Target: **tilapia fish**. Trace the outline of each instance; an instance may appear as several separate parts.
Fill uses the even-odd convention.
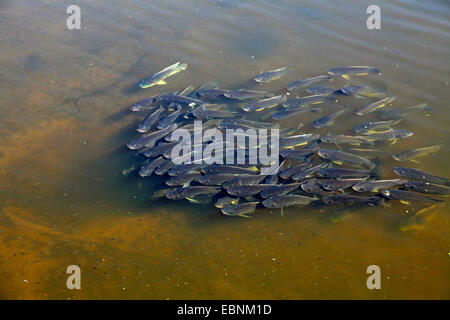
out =
[[[287,101],[287,97],[284,95],[280,95],[278,96],[277,96],[265,99],[250,103],[242,107],[242,111],[243,110],[247,112],[260,111],[267,109],[272,108],[286,101]]]
[[[436,175],[419,169],[403,167],[395,167],[394,166],[393,171],[397,174],[411,180],[415,180],[428,182],[438,184],[450,185],[450,179],[445,177],[438,176]]]
[[[388,104],[393,102],[396,98],[394,97],[387,97],[378,101],[359,107],[355,112],[356,115],[362,116],[370,113],[387,105]]]
[[[173,200],[177,200],[194,197],[198,195],[211,194],[215,194],[220,192],[220,188],[216,187],[202,186],[192,186],[188,187],[184,187],[172,189],[165,194],[165,196],[169,199]]]
[[[278,196],[267,199],[266,199],[262,202],[263,206],[267,207],[268,208],[280,208],[299,205],[302,206],[307,205],[313,201],[317,200],[316,198],[299,195],[281,195],[283,196]]]
[[[255,211],[256,207],[259,203],[260,202],[249,202],[245,203],[241,203],[233,204],[224,208],[221,210],[224,215],[233,216],[240,216],[247,217],[246,215]]]
[[[338,67],[332,68],[328,70],[328,74],[335,76],[339,76],[343,77],[347,79],[349,75],[362,75],[375,74],[379,74],[380,72],[379,68],[368,66],[348,66],[344,67]]]
[[[254,78],[254,81],[261,83],[266,83],[270,81],[279,79],[288,72],[287,67],[284,67],[277,69],[266,72],[260,74]]]
[[[331,161],[335,163],[340,164],[344,162],[349,163],[355,165],[361,166],[370,170],[374,169],[376,165],[368,159],[355,155],[341,151],[323,149],[319,149],[318,153],[320,157]]]
[[[139,86],[142,88],[148,88],[155,85],[165,85],[166,83],[164,80],[169,77],[179,72],[187,69],[187,64],[185,63],[178,62],[174,64],[149,77],[144,79],[140,81]]]
[[[397,153],[393,154],[393,158],[398,161],[405,161],[412,160],[416,158],[425,156],[431,153],[437,152],[440,148],[442,146],[438,145],[434,145],[434,146],[427,147],[409,150],[404,151]]]
[[[293,82],[287,85],[286,89],[290,91],[305,87],[316,83],[328,81],[332,80],[332,77],[328,75],[319,75],[319,76],[301,79]]]

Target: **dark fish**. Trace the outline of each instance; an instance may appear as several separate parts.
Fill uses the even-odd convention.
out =
[[[292,180],[297,181],[305,179],[316,173],[317,171],[321,169],[329,166],[329,164],[327,163],[322,163],[320,164],[310,168],[308,168],[303,171],[296,173],[293,175],[291,177]]]
[[[202,186],[190,186],[188,187],[184,187],[172,189],[165,194],[165,196],[169,199],[173,200],[177,200],[195,197],[195,196],[200,195],[211,194],[215,194],[220,192],[220,188],[216,187]]]
[[[159,120],[157,127],[159,129],[163,129],[169,127],[178,117],[186,112],[181,106],[178,106],[178,109],[167,116]]]
[[[164,154],[164,152],[170,149],[171,150],[178,142],[174,141],[176,142],[161,142],[156,146],[149,148],[142,152],[142,155],[149,158],[156,157],[160,155]]]
[[[281,103],[286,102],[288,98],[284,95],[281,95],[277,96],[261,100],[247,104],[241,108],[245,111],[247,112],[251,112],[256,111],[256,112],[275,107]]]
[[[174,130],[175,130],[177,126],[178,125],[174,124],[170,126],[161,130],[155,132],[149,133],[143,135],[139,138],[127,144],[128,148],[133,150],[136,149],[140,149],[144,147],[153,147],[158,140],[164,137]]]
[[[322,179],[311,179],[306,181],[301,184],[301,187],[304,192],[316,195],[325,196],[331,195],[335,193],[323,189],[321,185],[326,180]]]
[[[201,173],[197,172],[193,172],[195,173],[187,173],[177,176],[173,176],[167,180],[166,181],[165,183],[169,186],[189,186],[189,185],[192,181],[197,180],[200,176],[201,178]]]
[[[290,136],[279,139],[279,148],[282,149],[289,148],[293,148],[297,146],[304,145],[311,141],[316,140],[320,138],[320,134],[300,134],[302,135]]]
[[[375,102],[359,107],[355,112],[356,115],[362,116],[370,113],[374,111],[387,105],[388,104],[393,102],[396,98],[394,97],[386,97],[376,102]]]
[[[300,195],[283,195],[281,196],[274,197],[267,199],[266,199],[262,202],[263,206],[264,206],[268,208],[280,208],[298,205],[302,206],[307,205],[313,201],[317,200],[316,198],[308,197]]]
[[[336,89],[328,87],[318,86],[316,87],[312,87],[305,90],[310,94],[315,95],[328,95],[332,94],[336,92]]]
[[[331,114],[325,116],[321,118],[316,120],[312,123],[313,127],[317,129],[322,128],[326,126],[330,126],[334,124],[336,119],[340,116],[347,110],[348,106],[347,104],[344,108],[338,111]]]
[[[166,173],[175,166],[175,163],[171,160],[173,159],[166,159],[164,163],[162,163],[159,167],[155,169],[154,173],[157,175],[162,175]]]
[[[353,85],[349,86],[345,86],[339,90],[341,93],[347,95],[351,95],[360,96],[368,98],[381,98],[385,97],[385,93],[378,92],[370,87],[365,85]]]
[[[144,164],[140,169],[138,174],[142,177],[150,176],[154,171],[154,170],[162,164],[165,160],[162,156],[159,157],[154,159]]]
[[[130,106],[129,109],[130,110],[134,112],[138,112],[147,109],[151,107],[153,103],[157,101],[157,96],[152,96],[154,97],[147,98],[140,101]]]
[[[256,185],[252,185],[244,186],[238,185],[230,186],[227,190],[228,194],[235,196],[241,197],[242,196],[246,197],[247,196],[252,196],[257,194],[272,187],[272,185],[260,184],[254,184]]]
[[[317,173],[320,177],[327,178],[333,178],[337,179],[350,178],[367,177],[371,175],[370,171],[364,170],[345,169],[343,168],[323,168],[325,169],[320,169]]]
[[[258,184],[263,180],[265,179],[266,175],[254,175],[256,174],[248,175],[243,175],[241,174],[223,183],[222,187],[226,188],[226,189],[231,187],[234,186],[241,186]]]
[[[213,165],[208,165],[204,166],[203,164],[202,172],[206,174],[220,173],[237,174],[258,174],[260,170],[256,167],[251,167],[247,168],[243,167],[232,166],[216,164],[211,164]]]
[[[223,214],[230,216],[238,216],[247,217],[247,214],[251,213],[255,211],[256,207],[259,202],[246,202],[248,203],[234,204],[224,208],[221,210]]]
[[[300,108],[295,107],[289,108],[282,110],[276,112],[271,115],[272,119],[277,120],[284,120],[302,113],[309,112],[321,113],[321,108],[315,107],[310,107],[312,106],[309,107],[298,107]]]
[[[311,96],[307,96],[289,100],[284,103],[283,104],[284,107],[289,108],[295,107],[298,108],[310,105],[319,104],[323,103],[327,101],[334,101],[336,100],[332,97],[327,95],[309,95]]]
[[[187,64],[185,63],[178,62],[168,67],[149,77],[140,81],[139,86],[142,88],[147,88],[156,85],[165,85],[166,83],[164,80],[169,77],[183,70],[187,70]]]
[[[450,193],[450,188],[445,186],[435,184],[423,181],[408,181],[410,182],[406,182],[404,186],[408,189],[423,193],[436,194],[445,195],[449,195]]]
[[[306,149],[289,149],[281,150],[280,155],[285,158],[294,159],[302,159],[317,152],[317,149],[308,149],[304,148]]]
[[[137,129],[136,129],[138,132],[145,133],[149,131],[152,127],[158,120],[161,114],[161,113],[166,109],[161,106],[161,107],[148,116],[146,119],[139,123]]]
[[[239,202],[239,198],[225,196],[220,198],[219,198],[215,204],[215,207],[220,209],[233,205],[237,204]]]
[[[323,158],[331,161],[338,164],[347,163],[364,167],[370,170],[374,169],[376,165],[368,159],[355,155],[341,151],[323,149],[319,149],[318,152],[319,156]]]
[[[404,167],[394,167],[393,170],[396,174],[404,177],[411,180],[415,180],[428,182],[438,184],[450,185],[450,180],[449,178],[441,177],[425,171],[417,169]]]
[[[403,119],[399,119],[397,120],[392,120],[373,122],[365,123],[357,126],[353,128],[354,131],[358,133],[373,133],[378,131],[382,131],[388,129],[392,126],[398,124]],[[381,129],[383,130],[378,130]]]
[[[368,141],[364,140],[364,137],[360,136],[337,135],[327,135],[321,137],[320,141],[324,143],[345,144],[360,145],[369,143]]]
[[[319,182],[323,188],[329,191],[342,191],[346,189],[350,188],[356,184],[357,184],[365,180],[365,178],[359,178],[355,179],[351,179],[331,180],[326,180],[322,182],[319,179]]]
[[[427,147],[409,150],[404,151],[397,153],[393,154],[393,158],[398,161],[406,161],[410,160],[415,161],[412,159],[425,156],[431,153],[437,152],[440,148],[442,146],[438,145],[434,145],[434,146]]]
[[[190,163],[188,164],[180,164],[176,165],[169,170],[168,173],[171,176],[177,176],[190,172],[197,170],[203,167],[205,165],[201,164]]]
[[[216,81],[208,81],[197,89],[193,95],[197,97],[202,97],[204,92],[206,92],[209,90],[214,90],[219,89],[220,85],[220,83]]]
[[[372,205],[377,205],[384,204],[384,199],[381,197],[374,196],[370,197],[354,196],[348,195],[329,195],[331,196],[326,196],[322,198],[322,202],[326,204],[326,205],[345,204],[361,203],[366,203]]]
[[[189,86],[185,88],[185,89],[180,92],[176,93],[177,95],[184,96],[188,96],[192,93],[193,93],[195,89],[194,86],[190,85]]]
[[[225,96],[223,95],[231,93],[231,90],[221,89],[206,89],[196,93],[200,97],[211,98],[215,98],[221,96]]]
[[[266,83],[270,81],[279,79],[288,72],[287,67],[283,67],[281,68],[262,73],[255,77],[253,80],[259,83]]]
[[[313,84],[316,83],[333,80],[332,79],[332,77],[328,75],[322,75],[314,77],[313,77],[297,80],[287,85],[286,89],[290,91],[305,87]]]
[[[225,119],[221,121],[220,121],[218,125],[216,126],[220,129],[234,129],[236,124],[237,125],[241,126],[244,128],[256,128],[267,129],[274,128],[275,125],[271,123],[262,122],[250,120],[240,119]]]
[[[409,201],[415,201],[427,203],[431,203],[442,202],[442,200],[435,199],[415,192],[402,190],[392,189],[382,190],[383,197],[384,196],[389,199],[400,200],[401,202],[405,204],[409,204]]]
[[[231,118],[235,118],[239,116],[238,114],[233,112],[222,110],[207,110],[200,108],[196,108],[192,113],[196,118],[207,119],[218,119]]]
[[[378,192],[383,189],[390,188],[394,186],[404,185],[407,181],[406,180],[396,179],[391,179],[389,180],[375,180],[363,181],[353,185],[352,189],[358,192]]]
[[[420,104],[400,109],[386,110],[382,110],[381,115],[384,119],[397,119],[401,118],[408,113],[412,111],[419,110],[426,110],[427,108],[427,103],[422,103]]]
[[[302,172],[312,166],[310,162],[306,162],[308,163],[302,163],[292,167],[284,169],[280,171],[279,176],[284,179],[288,179],[295,174]]]
[[[166,103],[176,103],[178,104],[191,106],[191,107],[200,105],[204,103],[203,101],[196,99],[184,96],[176,95],[171,95],[165,94],[159,96],[159,100]]]
[[[289,184],[283,184],[274,186],[267,189],[261,192],[260,194],[262,198],[271,198],[277,196],[285,195],[292,191],[296,190],[300,187],[301,183],[293,183]]]
[[[214,173],[212,174],[208,174],[204,175],[198,179],[198,182],[204,185],[221,185],[225,182],[233,179],[239,176],[238,174],[232,174],[218,173]]]
[[[348,75],[366,75],[370,73],[373,74],[379,74],[380,70],[377,68],[369,66],[348,66],[346,67],[340,67],[332,68],[328,70],[328,74],[335,76],[341,76],[347,79],[349,79]]]
[[[269,93],[264,91],[257,91],[241,89],[240,89],[224,93],[224,96],[231,99],[245,100],[250,99],[261,98],[271,96],[273,95]]]
[[[401,130],[393,129],[385,131],[381,132],[369,133],[364,133],[364,135],[360,137],[367,141],[371,142],[380,141],[391,141],[395,142],[398,139],[402,139],[407,138],[413,135],[413,132],[406,130]]]

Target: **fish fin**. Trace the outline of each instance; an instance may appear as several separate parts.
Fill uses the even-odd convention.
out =
[[[187,183],[183,184],[183,187],[189,187],[190,186],[190,182],[185,182]]]
[[[398,140],[399,139],[393,139],[391,143],[390,144],[390,145],[394,145]]]
[[[345,80],[350,80],[350,77],[348,75],[344,74],[343,76],[342,74],[342,78],[347,79]]]
[[[251,217],[245,214],[239,214],[238,216],[246,218],[251,218]]]
[[[411,205],[411,203],[407,201],[403,200],[400,200],[400,203],[407,205]]]
[[[338,165],[343,165],[343,162],[339,161],[331,161],[334,163]]]
[[[161,80],[155,83],[157,85],[166,85],[167,83],[163,80]]]
[[[421,162],[417,160],[410,159],[411,162],[418,164],[422,163]]]
[[[197,204],[200,202],[192,198],[184,198],[187,200],[191,202],[191,203],[195,203]]]
[[[281,216],[284,217],[284,211],[282,206],[280,209]]]
[[[336,145],[338,149],[342,151],[342,149],[338,143],[335,143],[335,145]]]

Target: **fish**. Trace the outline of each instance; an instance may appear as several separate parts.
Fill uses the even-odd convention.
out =
[[[204,92],[206,92],[209,90],[214,90],[219,89],[220,85],[220,83],[216,81],[208,81],[198,88],[193,95],[194,96],[198,97],[202,97]]]
[[[237,174],[258,174],[260,170],[256,167],[247,167],[249,168],[233,166],[229,165],[211,164],[212,165],[207,165],[202,167],[202,172],[206,174],[220,173]]]
[[[393,130],[388,130],[380,132],[370,133],[364,133],[362,137],[361,135],[360,137],[369,142],[384,141],[393,141],[393,143],[399,139],[404,139],[412,136],[413,134],[414,133],[408,130],[403,130],[391,129]]]
[[[329,195],[331,196],[326,196],[322,198],[322,202],[327,205],[344,204],[362,203],[366,203],[370,205],[379,205],[384,204],[384,198],[375,196],[367,197],[360,196],[344,195]]]
[[[177,124],[172,124],[172,125],[168,127],[155,132],[149,133],[147,133],[143,135],[139,138],[128,143],[127,146],[130,150],[140,149],[144,147],[153,147],[158,140],[164,137],[177,128]]]
[[[166,159],[164,163],[162,163],[159,167],[155,169],[154,173],[157,175],[162,175],[166,173],[170,170],[175,166],[175,163],[171,160],[173,159]]]
[[[185,88],[185,89],[181,91],[176,93],[177,95],[184,96],[188,96],[192,93],[193,93],[195,89],[194,86],[190,85],[189,86]]]
[[[324,149],[319,149],[318,152],[319,156],[323,158],[331,161],[340,165],[342,162],[351,164],[361,166],[370,170],[374,169],[376,165],[368,159],[352,154],[341,151]]]
[[[236,124],[237,125],[241,126],[244,128],[257,128],[266,129],[275,128],[274,124],[270,123],[241,119],[225,119],[221,121],[220,121],[218,125],[216,126],[220,129],[234,129]]]
[[[317,198],[304,196],[300,195],[283,195],[281,196],[274,197],[267,199],[265,199],[262,203],[265,207],[274,209],[275,208],[280,208],[292,206],[304,206],[309,204],[312,202],[317,200]]]
[[[262,83],[266,83],[275,80],[279,79],[287,73],[288,71],[287,67],[283,67],[281,68],[262,73],[258,75],[253,79],[255,82]]]
[[[301,185],[301,183],[290,183],[292,184],[287,184],[277,185],[269,188],[261,192],[260,195],[263,198],[272,198],[272,197],[284,195],[299,188]]]
[[[225,215],[230,216],[236,216],[249,217],[246,215],[253,212],[256,210],[256,206],[260,203],[258,202],[248,202],[246,203],[234,204],[224,208],[220,211]]]
[[[299,107],[301,108],[293,107],[278,111],[272,114],[272,119],[277,120],[284,120],[302,113],[309,112],[321,113],[321,108],[315,107],[310,107],[312,106],[309,107]]]
[[[364,139],[364,137],[359,136],[339,135],[328,135],[320,137],[320,141],[324,143],[344,144],[359,145],[366,144],[369,142]]]
[[[221,185],[225,182],[233,179],[239,176],[238,174],[217,173],[211,173],[213,174],[208,174],[201,176],[198,180],[198,182],[204,185]]]
[[[292,167],[284,169],[279,172],[279,176],[283,179],[288,179],[295,174],[302,172],[307,169],[311,167],[313,165],[309,162],[305,163],[302,163]]]
[[[212,89],[205,89],[199,92],[197,92],[197,96],[207,98],[215,98],[221,96],[225,96],[223,95],[231,93],[231,90],[221,89],[214,89],[210,88]]]
[[[388,104],[393,102],[396,98],[397,97],[387,97],[375,102],[359,107],[355,112],[356,115],[363,116],[368,114],[387,105]]]
[[[301,189],[305,192],[311,194],[323,196],[327,196],[335,193],[333,192],[328,191],[324,189],[323,189],[321,185],[326,180],[322,179],[311,179],[301,183]]]
[[[189,97],[179,95],[175,95],[163,94],[158,97],[159,101],[169,104],[173,103],[190,106],[190,107],[202,105],[204,102],[201,100]]]
[[[304,145],[311,141],[316,140],[320,138],[320,134],[300,134],[302,135],[290,136],[289,136],[279,139],[279,147],[280,149],[291,148],[302,145]]]
[[[239,202],[239,198],[225,196],[220,198],[219,198],[215,204],[215,207],[220,209],[233,205],[237,204]]]
[[[387,95],[381,92],[378,92],[370,87],[366,85],[352,85],[348,86],[345,86],[340,89],[340,92],[345,95],[354,95],[358,97],[373,98],[383,98]]]
[[[416,105],[400,109],[384,110],[380,110],[381,112],[381,117],[385,119],[397,119],[401,118],[411,111],[420,110],[425,110],[429,109],[427,103],[421,103]]]
[[[297,181],[305,179],[309,177],[315,173],[319,170],[323,168],[327,167],[330,165],[327,163],[322,163],[320,164],[310,168],[308,168],[303,171],[298,172],[291,176],[291,179],[295,181]]]
[[[164,80],[169,77],[178,73],[181,71],[186,70],[188,66],[186,63],[185,63],[178,62],[168,67],[149,77],[144,79],[139,82],[139,86],[142,88],[148,88],[155,85],[163,85],[167,84]]]
[[[239,114],[233,112],[222,110],[207,110],[200,108],[196,108],[192,113],[196,118],[205,119],[218,119],[231,118],[235,118],[239,117]]]
[[[166,109],[161,106],[159,106],[161,107],[149,115],[146,119],[139,123],[137,129],[135,129],[139,132],[144,133],[148,132],[157,121],[158,121],[161,114]]]
[[[280,155],[284,158],[295,159],[303,159],[308,156],[316,153],[318,149],[314,149],[304,148],[302,149],[285,149],[280,151]]]
[[[285,108],[290,108],[294,107],[298,108],[303,107],[309,105],[319,104],[323,103],[327,101],[334,101],[336,100],[332,97],[328,95],[309,95],[311,96],[306,96],[294,99],[288,100],[282,104]]]
[[[329,95],[335,93],[337,90],[333,88],[320,86],[316,86],[318,87],[313,87],[306,89],[306,92],[312,95]]]
[[[255,111],[257,112],[275,107],[281,103],[286,102],[287,100],[287,96],[285,95],[278,95],[280,96],[275,96],[270,98],[264,99],[254,102],[247,104],[241,108],[245,111],[247,112],[251,112]]]
[[[373,180],[363,181],[356,184],[352,186],[352,190],[359,192],[379,192],[380,190],[390,188],[394,186],[399,186],[403,185],[407,182],[406,180],[398,179],[392,179],[388,180]]]
[[[366,178],[356,178],[352,179],[348,179],[332,180],[318,181],[323,188],[329,191],[342,191],[346,189],[350,188],[356,184],[365,181]]]
[[[423,181],[407,181],[404,186],[408,189],[423,193],[433,194],[448,195],[450,194],[450,189],[449,187],[431,183]]]
[[[398,200],[404,204],[410,204],[410,201],[416,201],[426,203],[431,203],[442,202],[442,200],[432,198],[415,192],[395,189],[388,189],[381,192],[383,196],[389,199]]]
[[[240,174],[227,181],[222,184],[222,188],[223,187],[227,189],[233,186],[241,186],[258,184],[263,180],[265,179],[266,175],[244,175]]]
[[[135,103],[129,107],[129,110],[135,112],[143,111],[144,110],[150,108],[157,100],[158,102],[158,98],[157,96],[153,96],[153,97],[146,98]]]
[[[349,79],[349,75],[361,75],[376,74],[380,74],[380,70],[378,68],[369,66],[348,66],[344,67],[338,67],[332,68],[328,70],[328,74],[334,76],[340,76],[346,79]]]
[[[197,172],[190,172],[177,176],[173,176],[168,179],[165,181],[166,185],[171,186],[189,186],[190,182],[197,180],[200,176],[201,178],[201,173]]]
[[[327,178],[341,179],[348,178],[369,177],[371,174],[371,172],[367,170],[357,170],[353,169],[337,168],[325,168],[318,170],[317,173],[320,177]]]
[[[157,157],[161,155],[165,153],[164,152],[170,149],[170,150],[179,142],[175,141],[173,142],[161,142],[157,145],[153,147],[149,148],[142,152],[142,156],[143,155],[148,158]]]
[[[292,82],[286,86],[286,89],[290,91],[305,87],[311,85],[315,83],[323,82],[332,80],[332,77],[328,75],[319,75],[319,76],[301,79],[296,81]]]
[[[190,186],[188,187],[183,187],[172,189],[165,194],[166,198],[173,200],[190,199],[198,195],[216,194],[220,192],[221,189],[219,187],[203,186]]]
[[[324,127],[333,125],[338,117],[345,113],[345,112],[348,108],[348,106],[347,104],[344,108],[338,111],[331,114],[325,116],[314,121],[312,124],[314,128],[319,129]]]
[[[245,100],[250,99],[261,98],[271,96],[273,95],[265,91],[258,91],[242,89],[237,89],[239,90],[235,90],[228,92],[224,93],[224,96],[230,99]]]
[[[255,195],[263,191],[268,189],[274,185],[262,184],[255,184],[253,185],[235,185],[231,186],[225,190],[231,195],[240,197],[243,196],[245,197]]]
[[[446,185],[450,185],[450,179],[445,177],[438,176],[436,175],[419,169],[403,167],[394,167],[393,170],[396,174],[404,177],[411,180],[423,181],[431,183]]]
[[[159,129],[163,129],[169,127],[178,117],[186,112],[182,107],[178,105],[177,108],[177,110],[171,113],[165,117],[159,120],[157,127]]]
[[[169,170],[168,173],[171,176],[177,176],[194,171],[201,169],[204,165],[205,164],[197,164],[195,163],[183,164],[184,163],[176,165]]]
[[[141,167],[138,173],[141,177],[143,177],[150,176],[158,166],[159,166],[166,160],[161,156],[157,158],[156,158],[151,161],[149,161],[143,165]]]
[[[402,121],[402,119],[399,119],[395,120],[391,120],[374,122],[370,122],[359,125],[354,127],[353,130],[357,133],[361,133],[359,134],[366,133],[373,133],[378,131],[382,131],[387,129],[391,129],[391,126],[396,125]]]
[[[393,159],[397,160],[398,161],[409,161],[407,160],[416,161],[412,159],[425,156],[431,153],[437,152],[441,147],[441,145],[435,145],[433,146],[420,148],[409,150],[404,151],[393,154]]]

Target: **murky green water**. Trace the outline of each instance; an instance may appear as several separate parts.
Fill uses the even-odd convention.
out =
[[[449,177],[449,55],[450,7],[448,1],[378,1],[382,14],[382,30],[375,31],[366,29],[367,1],[237,1],[233,0],[187,1],[77,1],[82,13],[81,30],[67,30],[66,23],[68,1],[5,1],[0,3],[0,297],[8,299],[127,298],[179,299],[194,298],[306,299],[315,298],[362,299],[449,298],[450,270],[449,201],[416,215],[424,206],[354,207],[286,209],[283,218],[277,210],[259,210],[253,219],[226,218],[210,206],[150,199],[151,192],[160,186],[160,179],[125,177],[120,172],[137,158],[123,146],[136,136],[135,127],[138,119],[125,110],[130,104],[150,95],[178,90],[190,84],[198,86],[209,80],[219,80],[224,88],[258,88],[249,80],[261,72],[287,65],[294,70],[284,79],[266,84],[263,89],[276,91],[294,79],[321,74],[331,67],[345,65],[375,65],[381,69],[382,77],[354,78],[349,83],[362,82],[386,90],[397,98],[394,108],[426,102],[433,108],[427,117],[423,112],[410,113],[401,127],[414,131],[414,136],[396,144],[381,158],[383,175],[393,177],[391,152],[441,143],[442,149],[413,166]],[[171,78],[167,86],[141,90],[137,88],[137,81],[176,61],[187,61],[189,69]],[[66,266],[78,264],[82,271],[82,290],[71,291],[66,288]],[[381,267],[383,289],[369,291],[366,286],[366,267],[374,264]],[[347,116],[330,129],[332,133],[343,133],[362,120]],[[301,118],[307,132],[315,116]],[[296,119],[283,122],[286,126],[297,124]]]

